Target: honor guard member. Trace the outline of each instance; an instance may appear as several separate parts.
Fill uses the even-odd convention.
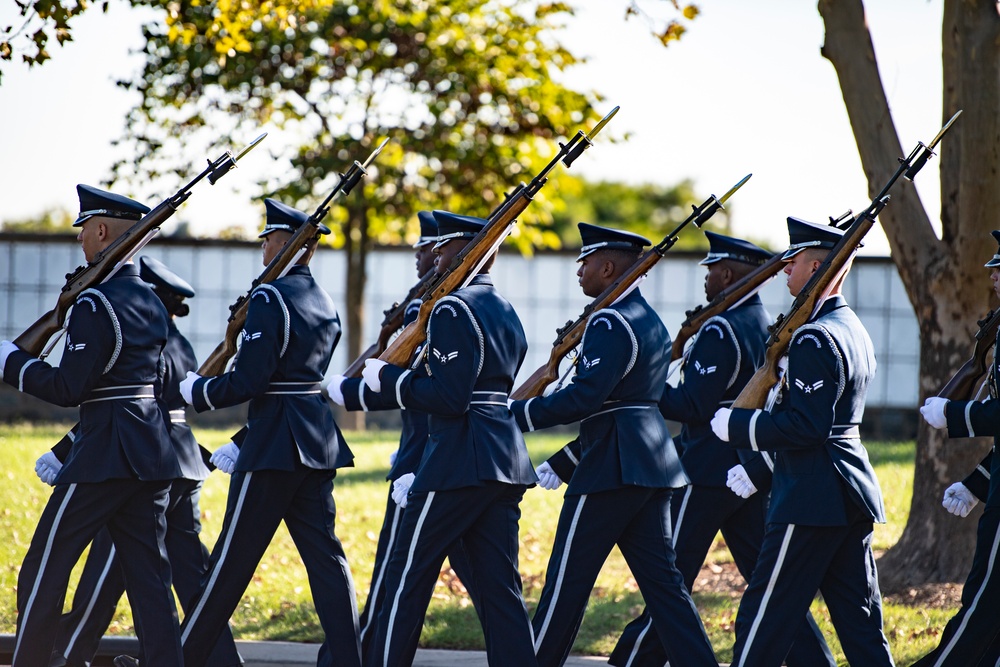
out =
[[[428,438],[428,413],[415,409],[402,409],[400,413],[402,425],[399,447],[390,458],[390,469],[386,479],[390,482],[384,519],[378,539],[370,588],[364,609],[360,615],[360,632],[363,656],[367,654],[374,625],[386,597],[385,574],[390,554],[394,546],[409,486],[420,463]],[[361,378],[346,378],[341,375],[335,375],[328,386],[329,395],[333,401],[351,411],[369,411],[400,408],[393,395],[373,392]],[[438,237],[437,223],[431,211],[420,211],[417,215],[420,227],[420,237],[414,245],[417,277],[421,279],[434,270],[435,255],[433,249]],[[481,608],[481,601],[477,599],[472,581],[472,572],[467,555],[459,542],[448,553],[449,563],[468,591],[476,610]],[[404,315],[404,326],[416,320],[422,300],[417,298],[408,303]]]
[[[729,407],[763,361],[771,318],[756,293],[703,324],[685,355],[678,386],[666,385],[658,407],[664,418],[683,424],[677,443],[682,465],[692,483],[671,498],[672,537],[677,567],[690,591],[719,530],[744,580],[749,581],[760,550],[773,463],[764,452],[739,452],[716,437],[709,423],[718,407]],[[699,264],[707,266],[704,288],[707,301],[766,262],[772,254],[747,241],[706,231],[711,250]],[[647,611],[628,625],[608,661],[619,667],[662,667],[668,659]],[[836,666],[833,657],[809,612],[786,659],[789,667]]]
[[[716,435],[739,449],[776,451],[770,503],[760,556],[737,613],[733,666],[778,666],[783,662],[817,591],[822,593],[848,662],[853,665],[882,666],[894,664],[882,628],[881,599],[871,545],[873,522],[886,522],[881,490],[859,435],[867,389],[876,367],[872,343],[864,327],[840,293],[843,276],[834,284],[811,320],[791,334],[786,369],[774,407],[762,410],[720,408],[711,422]],[[789,293],[796,297],[844,233],[836,228],[788,218],[790,245],[783,257]]]
[[[511,409],[524,432],[580,421],[580,459],[567,489],[539,603],[532,620],[536,655],[540,666],[562,665],[570,652],[598,573],[616,543],[635,577],[672,665],[717,665],[714,654],[682,576],[674,564],[669,513],[671,490],[688,484],[667,427],[657,408],[665,384],[670,358],[670,337],[660,319],[635,287],[613,304],[591,315],[583,336],[574,382],[545,396],[514,402]],[[577,273],[584,295],[597,297],[636,262],[648,239],[626,232],[579,223],[582,245]]]
[[[928,397],[920,411],[930,426],[938,429],[947,428],[949,437],[958,438],[989,435],[994,437],[994,447],[973,473],[964,482],[956,482],[945,491],[943,504],[950,513],[966,517],[979,500],[984,500],[984,510],[978,524],[976,548],[971,569],[962,591],[962,606],[944,627],[938,647],[914,664],[923,667],[936,666],[995,665],[1000,657],[1000,577],[995,570],[1000,542],[1000,459],[994,455],[997,438],[1000,434],[1000,402],[997,389],[997,375],[1000,370],[999,337],[989,378],[990,396],[988,400],[951,401],[938,397]],[[1000,296],[1000,249],[986,265],[994,291]],[[1000,244],[1000,231],[992,231],[993,238]]]
[[[196,370],[198,366],[192,346],[178,329],[173,318],[187,316],[190,307],[183,301],[195,295],[194,288],[157,259],[143,256],[139,261],[139,277],[151,287],[168,312],[168,337],[162,354],[161,407],[170,438],[178,457],[182,475],[171,483],[166,514],[167,529],[165,543],[171,567],[174,588],[183,608],[189,612],[188,604],[199,591],[201,578],[207,569],[209,552],[198,538],[201,528],[199,497],[203,481],[210,472],[204,461],[201,448],[186,421],[185,404],[177,387],[188,371]],[[101,639],[114,616],[117,605],[126,587],[117,553],[107,530],[102,530],[92,544],[74,596],[72,609],[61,616],[59,634],[50,667],[88,667],[94,659]],[[228,626],[221,635],[212,656],[211,664],[221,667],[235,667],[242,663]],[[43,479],[58,472],[61,465],[59,445],[40,459],[35,469]],[[65,440],[67,451],[78,428]]]
[[[337,468],[353,465],[353,457],[319,388],[341,334],[340,320],[330,296],[316,283],[308,267],[321,235],[330,231],[321,224],[317,235],[308,241],[306,252],[283,277],[257,287],[251,294],[239,352],[232,371],[210,379],[190,373],[180,386],[183,398],[200,412],[249,402],[247,431],[239,449],[232,442],[217,449],[211,462],[232,475],[223,527],[212,553],[201,591],[180,629],[186,667],[206,666],[211,648],[238,604],[280,521],[284,521],[307,571],[316,611],[325,635],[324,648],[329,665],[357,666],[361,663],[357,611],[352,576],[341,544],[334,532],[336,512],[332,489]],[[270,264],[301,224],[307,224],[308,215],[272,199],[265,199],[266,225],[261,234],[264,266]]]
[[[427,443],[406,498],[406,505],[384,579],[386,599],[379,613],[365,664],[374,667],[411,665],[428,604],[443,561],[461,539],[474,573],[472,584],[478,593],[488,661],[491,665],[529,667],[535,664],[530,625],[517,569],[519,504],[526,487],[536,482],[523,438],[508,409],[507,398],[527,349],[523,328],[511,305],[496,291],[489,275],[492,257],[469,284],[438,300],[429,316],[422,361],[409,370],[369,359],[363,374],[368,387],[403,409],[429,413]],[[440,235],[435,247],[439,269],[447,266],[487,222],[482,219],[435,210]]]
[[[164,541],[169,482],[182,474],[155,395],[158,364],[168,333],[168,316],[161,302],[140,278],[137,266],[127,262],[103,283],[81,292],[66,322],[67,339],[59,366],[54,367],[5,341],[0,346],[0,364],[6,382],[21,391],[60,406],[80,406],[79,431],[62,466],[52,481],[55,486],[40,518],[18,576],[17,597],[18,625],[12,664],[17,667],[48,667],[59,628],[59,619],[71,571],[86,547],[106,526],[121,558],[144,666],[180,667],[182,663],[177,616],[171,585],[171,576]],[[150,210],[136,201],[84,185],[76,186],[82,211],[74,223],[85,258],[90,262]]]

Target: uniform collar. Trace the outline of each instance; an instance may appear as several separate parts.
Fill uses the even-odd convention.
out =
[[[307,276],[311,275],[308,265],[294,264],[289,270],[286,275],[303,275]]]
[[[486,273],[480,273],[473,277],[469,284],[470,285],[480,285],[493,286],[493,282],[490,274]]]
[[[843,295],[837,295],[828,298],[822,303],[816,316],[814,319],[825,315],[837,309],[848,305],[846,300]]]
[[[125,264],[115,272],[113,278],[124,277],[139,277],[139,270],[138,266],[130,262]]]

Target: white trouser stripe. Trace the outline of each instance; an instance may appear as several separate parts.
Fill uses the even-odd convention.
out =
[[[365,626],[361,628],[360,637],[363,640],[369,628],[371,627],[373,620],[377,620],[374,606],[376,602],[378,594],[395,542],[396,532],[400,518],[402,513],[402,509],[394,503],[393,517],[391,525],[389,538],[385,550],[385,554],[379,570],[369,592],[367,604],[372,606],[372,609],[368,610],[368,617]]]
[[[940,667],[946,658],[959,640],[966,628],[970,618],[975,612],[979,602],[991,578],[994,565],[1000,545],[1000,530],[997,530],[994,537],[986,573],[982,583],[977,591],[972,603],[967,610],[959,627],[945,648],[940,654],[933,667]]]
[[[239,523],[240,516],[253,473],[247,472],[238,496],[233,518],[228,527],[228,531],[221,537],[222,550],[219,558],[211,572],[209,580],[200,597],[196,607],[185,621],[186,625],[185,630],[181,637],[181,644],[183,645],[197,621],[216,583],[229,551],[235,530]],[[217,541],[216,546],[221,542]]]
[[[568,559],[575,533],[587,495],[581,495],[573,517],[561,557],[560,565],[551,601],[539,633],[535,639],[534,646],[536,656],[555,611],[559,595],[563,582],[568,563]]]
[[[649,620],[638,636],[627,661],[624,667],[631,667],[646,636],[652,626],[652,617],[650,616]]]
[[[113,545],[112,546],[97,583],[93,594],[89,601],[86,609],[79,623],[76,627],[64,651],[64,656],[69,656],[80,634],[88,621],[102,589],[104,586],[111,567],[115,562],[115,557],[116,551]]]
[[[672,546],[676,548],[677,538],[685,515],[685,511],[694,486],[689,484],[686,488],[684,494],[676,523],[672,530],[672,537],[671,535]]]
[[[20,625],[21,632],[18,632],[13,657],[13,663],[16,663],[18,653],[24,634],[23,630],[27,625],[31,609],[37,595],[40,583],[44,576],[47,563],[53,549],[53,543],[63,515],[76,488],[76,484],[70,484],[65,496],[60,504],[48,534],[37,574],[22,617]]]
[[[428,495],[415,527],[413,536],[410,543],[407,555],[407,560],[397,589],[394,598],[393,604],[389,618],[383,653],[383,665],[388,667],[389,661],[389,652],[392,641],[392,634],[401,594],[405,586],[406,577],[412,565],[415,550],[422,527],[430,508],[436,492],[431,491]]]
[[[744,646],[738,667],[743,667],[746,663],[756,633],[763,619],[769,601],[774,589],[789,546],[795,525],[789,524],[786,530],[779,553],[759,608]]]

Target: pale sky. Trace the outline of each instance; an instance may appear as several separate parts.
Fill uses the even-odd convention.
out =
[[[631,140],[613,145],[601,140],[573,166],[573,172],[589,177],[670,185],[691,177],[699,195],[721,194],[748,172],[755,174],[731,202],[735,233],[766,240],[777,247],[786,244],[784,217],[791,215],[818,222],[851,208],[857,212],[868,204],[866,184],[833,66],[819,54],[825,33],[814,0],[700,0],[701,12],[681,41],[664,50],[638,19],[624,20],[625,0],[574,0],[579,10],[559,37],[573,52],[590,60],[567,75],[566,82],[579,89],[594,89],[605,96],[600,112],[620,104],[621,110],[605,132],[631,135]],[[53,59],[39,68],[5,64],[0,97],[0,220],[25,218],[55,207],[77,211],[75,185],[105,179],[116,155],[110,143],[121,134],[124,115],[135,99],[113,84],[139,66],[127,52],[141,45],[140,22],[151,14],[114,1],[106,15],[93,8],[74,24],[74,43],[50,49]],[[929,141],[941,126],[941,19],[944,0],[869,0],[866,5],[877,57],[903,150],[908,153],[919,140]],[[203,233],[240,222],[256,229],[263,217],[254,182],[282,165],[258,150],[215,186],[201,183],[177,216]],[[933,221],[939,217],[937,159],[921,172],[916,185]],[[888,246],[876,225],[862,252],[885,255]],[[264,144],[277,153],[290,142],[272,127],[263,128],[271,133]],[[0,20],[11,16],[13,3],[0,1]],[[209,155],[191,155],[193,165],[201,166]],[[644,2],[651,10],[664,3]]]

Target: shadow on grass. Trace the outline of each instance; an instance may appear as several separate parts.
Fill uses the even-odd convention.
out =
[[[339,487],[363,484],[373,484],[387,483],[386,478],[390,468],[363,469],[361,468],[343,468],[339,470],[335,480],[335,487]]]

